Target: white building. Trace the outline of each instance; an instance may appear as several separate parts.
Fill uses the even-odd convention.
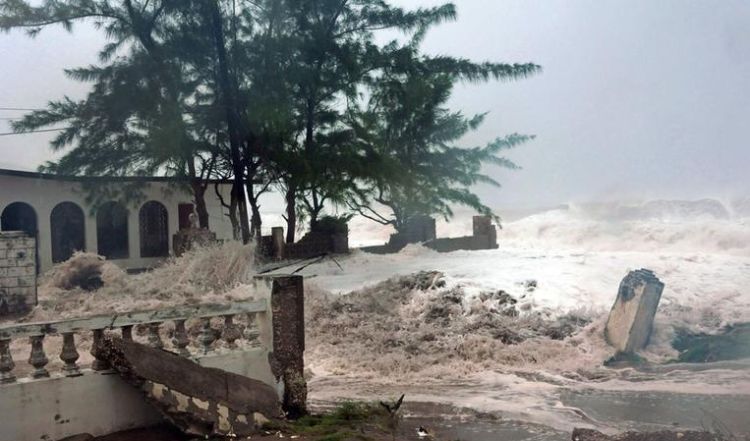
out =
[[[0,231],[24,231],[37,238],[37,260],[40,273],[48,270],[53,264],[67,260],[76,249],[99,253],[126,269],[139,269],[151,267],[172,253],[172,236],[180,229],[190,226],[188,215],[193,212],[193,196],[185,180],[161,177],[64,177],[40,173],[0,169]],[[217,187],[228,203],[231,184],[227,181],[211,182],[205,194],[210,228],[220,240],[232,239],[232,227],[215,189]],[[129,202],[101,199],[102,192],[98,192],[99,200],[91,204],[89,189],[92,185],[134,195]]]

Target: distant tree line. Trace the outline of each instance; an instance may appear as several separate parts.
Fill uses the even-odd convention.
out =
[[[42,165],[43,171],[76,175],[161,175],[185,177],[191,184],[200,225],[209,228],[204,194],[212,190],[209,179],[230,179],[233,183],[230,199],[221,198],[239,238],[246,242],[261,234],[260,198],[269,191],[281,191],[286,203],[287,241],[293,242],[300,222],[314,227],[328,208],[338,207],[401,230],[417,214],[452,216],[451,205],[465,205],[485,214],[493,214],[471,190],[478,183],[498,184],[481,170],[487,164],[516,168],[501,152],[531,138],[515,134],[495,139],[482,147],[462,148],[456,144],[462,136],[481,125],[484,115],[467,117],[446,107],[456,83],[520,79],[541,71],[536,64],[477,63],[461,58],[425,55],[419,47],[428,29],[457,18],[454,4],[406,10],[383,0],[46,0],[42,1],[0,0],[0,30],[24,29],[33,37],[47,26],[60,25],[71,32],[76,22],[92,22],[106,36],[96,65],[66,70],[67,76],[93,86],[84,100],[62,98],[12,124],[18,133],[64,124],[51,147],[65,153],[59,160]],[[375,33],[386,30],[399,32],[402,37],[379,45]]]

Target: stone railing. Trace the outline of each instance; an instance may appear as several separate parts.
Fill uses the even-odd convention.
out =
[[[90,318],[19,324],[0,326],[0,384],[16,383],[17,378],[14,372],[16,368],[11,349],[11,343],[15,340],[28,338],[30,348],[28,362],[33,369],[30,374],[31,379],[50,377],[47,367],[49,359],[45,351],[45,338],[50,337],[61,338],[63,342],[58,356],[64,364],[62,370],[63,376],[74,377],[82,374],[78,361],[80,356],[75,336],[92,336],[91,353],[94,359],[90,369],[97,371],[110,369],[105,361],[96,358],[94,349],[107,332],[119,332],[122,338],[132,340],[134,327],[140,327],[148,345],[157,348],[168,348],[183,356],[207,354],[213,350],[216,342],[221,339],[228,348],[235,348],[238,341],[245,340],[256,346],[267,346],[270,342],[270,337],[264,339],[263,334],[271,333],[267,315],[269,310],[268,300],[241,302],[224,305],[198,305],[159,310],[96,316]],[[186,325],[189,320],[199,320],[201,330],[194,338],[195,354],[190,352],[191,336]],[[165,344],[159,329],[168,321],[174,324],[171,341]],[[212,320],[222,322],[218,329],[212,328]],[[246,323],[243,333],[235,320]]]

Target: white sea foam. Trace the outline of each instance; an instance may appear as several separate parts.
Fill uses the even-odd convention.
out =
[[[729,323],[750,322],[750,204],[747,199],[725,203],[714,200],[571,205],[524,215],[506,212],[497,250],[463,251],[441,254],[414,244],[393,255],[373,255],[356,251],[347,257],[314,265],[303,269],[313,293],[343,295],[355,291],[352,302],[367,312],[328,311],[328,317],[316,305],[307,359],[313,374],[311,385],[314,399],[379,397],[401,391],[418,401],[434,401],[499,413],[505,417],[537,422],[568,430],[576,425],[604,426],[556,398],[562,389],[649,393],[723,395],[750,394],[750,374],[746,363],[729,369],[720,364],[699,369],[682,365],[668,371],[645,372],[604,368],[601,363],[613,353],[603,340],[603,326],[622,278],[630,269],[651,268],[666,285],[656,318],[651,344],[642,355],[656,364],[676,357],[670,343],[678,327],[713,333]],[[482,332],[468,332],[466,327],[487,311],[470,307],[482,292],[502,290],[513,296],[522,313],[552,322],[570,312],[593,320],[575,335],[562,341],[536,336],[515,345],[504,345]],[[463,307],[444,328],[432,329],[422,315],[439,301],[435,292],[414,292],[409,297],[376,284],[393,276],[433,270],[445,273],[446,289],[461,292]],[[440,236],[470,235],[471,218],[465,215],[452,224],[438,224]],[[388,235],[380,230],[367,230],[363,240],[361,230],[352,229],[356,240],[371,243]],[[419,343],[423,333],[437,333],[437,340]],[[528,290],[529,280],[535,281],[536,289]]]

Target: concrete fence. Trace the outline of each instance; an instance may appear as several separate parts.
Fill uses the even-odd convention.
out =
[[[106,333],[116,333],[126,340],[139,340],[152,347],[168,350],[192,359],[202,366],[214,367],[259,380],[274,387],[290,412],[303,412],[306,388],[302,374],[304,345],[303,285],[300,276],[277,276],[256,279],[253,293],[256,300],[222,305],[199,305],[40,323],[28,323],[0,326],[0,440],[54,440],[80,433],[88,433],[96,436],[137,427],[144,427],[160,421],[161,415],[144,400],[139,391],[128,385],[113,372],[104,360],[96,359],[93,349]],[[24,361],[14,359],[10,343],[28,339],[28,369],[19,369],[16,364]],[[93,361],[90,366],[81,366],[78,338],[90,336]],[[61,370],[53,373],[48,367],[50,361],[45,346],[58,348],[54,355],[64,363]],[[18,371],[27,371],[29,375],[17,375]]]

